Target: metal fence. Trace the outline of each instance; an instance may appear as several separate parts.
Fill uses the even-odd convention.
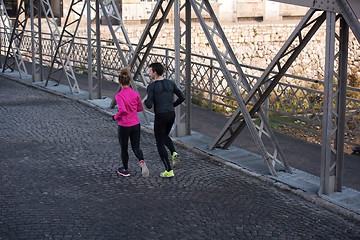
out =
[[[323,81],[291,75],[285,75],[271,94],[269,100],[264,104],[263,108],[270,116],[270,120],[277,123],[300,129],[317,135],[321,135],[322,118]],[[215,58],[197,55],[193,54],[191,66],[191,84],[192,100],[195,104],[226,114],[231,114],[237,107],[236,102],[217,62]],[[346,111],[345,142],[350,145],[359,146],[360,142],[355,139],[360,136],[360,89],[348,86],[347,90]],[[113,42],[102,40],[101,42],[102,74],[111,78],[118,76],[119,69],[123,66]],[[175,54],[173,49],[159,47],[154,47],[146,60],[145,66],[154,61],[162,62],[167,69],[166,77],[170,79],[174,79],[175,58]],[[79,73],[87,74],[87,49],[88,47],[86,38],[76,38],[69,59],[72,61],[74,69]],[[54,55],[55,47],[51,38],[50,34],[42,33],[42,53],[44,65],[50,65],[52,56]],[[241,66],[251,86],[255,84],[257,80],[264,71],[264,69],[243,65]],[[20,48],[25,59],[31,59],[31,45],[32,41],[30,32],[27,30],[23,36]],[[2,36],[1,52],[7,51],[8,42]],[[246,92],[239,83],[237,85],[241,93],[245,98]],[[237,72],[232,72],[234,79],[237,79]],[[147,70],[143,69],[145,76]],[[129,54],[125,49],[124,53]],[[181,85],[185,86],[184,81]],[[128,59],[129,55],[124,57]]]

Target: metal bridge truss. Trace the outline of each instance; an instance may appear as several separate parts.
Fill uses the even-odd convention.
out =
[[[65,73],[67,79],[72,93],[77,92],[79,93],[80,91],[75,74],[74,75],[73,67],[69,58],[70,51],[71,51],[81,18],[83,14],[85,6],[85,0],[72,0],[61,34],[59,32],[58,27],[53,15],[50,4],[47,0],[41,0],[44,11],[47,10],[48,14],[46,14],[47,22],[50,29],[51,29],[53,25],[54,30],[50,30],[54,41],[55,41],[55,51],[51,61],[50,69],[46,81],[45,86],[49,85],[48,84],[49,80],[54,80],[59,84],[62,77],[63,73]],[[72,32],[66,30],[71,26],[75,26]],[[80,6],[80,10],[78,13],[75,9],[75,6]],[[75,19],[71,22],[70,19]]]
[[[25,30],[26,24],[28,17],[27,18],[28,12],[25,8],[25,1],[21,0],[17,13],[17,16],[13,28],[12,28],[8,14],[5,7],[4,0],[1,0],[1,20],[4,27],[4,32],[5,37],[9,43],[9,46],[3,67],[2,72],[5,72],[6,69],[11,69],[11,72],[15,70],[15,64],[19,72],[20,77],[27,75],[27,72],[20,49],[21,40]]]
[[[89,99],[101,99],[101,81],[102,77],[101,72],[101,55],[100,32],[100,18],[99,5],[99,1],[95,1],[95,6],[92,6],[90,0],[86,0],[87,10],[87,38],[88,46],[87,50],[88,66],[87,70],[88,74],[88,83]],[[91,19],[92,13],[95,13],[95,17],[93,20]],[[95,23],[95,29],[91,26],[94,21]],[[95,35],[95,39],[91,38]]]
[[[259,139],[263,133],[263,126],[266,130],[270,128],[267,124],[267,119],[262,111],[261,106],[268,97],[292,63],[296,58],[317,30],[325,20],[324,14],[314,20],[310,20],[315,11],[311,9],[305,16],[294,31],[285,44],[265,71],[255,85],[251,87],[248,85],[243,102],[242,103],[245,109],[251,109],[248,112],[250,120],[258,113],[261,121],[260,126],[256,126],[253,121],[248,121],[242,109],[239,107],[214,141],[211,147],[221,146],[224,148],[228,148],[245,127],[245,124],[249,126],[249,122],[254,126],[252,127],[258,129]],[[272,132],[269,130],[269,134],[265,134],[270,138],[278,145]],[[262,143],[259,148],[266,148]],[[279,156],[283,157],[281,151]],[[254,141],[259,141],[255,138],[254,136]],[[277,70],[276,74],[272,73]]]
[[[238,109],[210,147],[210,148],[221,147],[226,149],[233,141],[244,127],[247,125],[254,140],[258,146],[271,174],[277,177],[277,168],[276,164],[280,165],[286,172],[292,172],[287,163],[264,114],[260,107],[256,105],[256,101],[261,98],[261,88],[257,92],[257,96],[253,95],[251,99],[246,101],[243,99],[249,95],[252,87],[242,70],[240,65],[211,7],[209,1],[200,1],[190,0],[198,19],[218,61],[224,76],[238,105]],[[259,114],[261,121],[260,126],[257,126],[252,119],[256,111],[249,112],[247,108],[249,105],[250,100],[254,101],[254,106],[257,106],[256,110]],[[223,52],[215,45],[215,38],[219,38],[219,41],[222,41],[225,47]],[[206,14],[210,16],[213,26],[209,26],[205,21],[202,14]],[[236,69],[238,80],[232,75],[229,68],[231,66]],[[266,137],[270,141],[272,146],[265,146],[262,137]],[[234,124],[241,120],[239,127],[234,128]]]
[[[130,66],[132,73],[135,69],[139,69],[139,62],[134,56],[134,50],[131,42],[128,36],[116,4],[114,0],[102,1],[98,1],[100,5],[108,26],[120,58],[122,62],[123,66]],[[121,33],[126,42],[120,42],[124,45],[128,47],[128,52],[127,56],[122,49],[120,43],[118,35],[120,35]],[[141,71],[138,74],[139,78],[138,82],[142,83],[145,88],[148,86],[148,82],[147,82],[145,77]],[[148,125],[150,122],[147,115],[146,111],[142,111],[145,120]],[[133,89],[138,92],[138,90],[133,80],[132,79],[131,84]],[[111,21],[111,18],[117,22],[118,26],[114,29],[113,25]],[[111,108],[115,107],[115,97],[111,103]],[[120,84],[117,92],[119,92],[121,88]],[[101,39],[98,39],[99,44]],[[144,98],[142,102],[146,99]]]
[[[341,192],[343,183],[344,145],[344,136],[346,120],[345,114],[346,106],[347,70],[349,31],[349,27],[360,44],[360,24],[355,11],[359,14],[359,9],[353,9],[353,6],[359,6],[359,2],[344,0],[332,1],[332,10],[329,10],[329,5],[321,1],[314,1],[315,8],[326,9],[326,41],[325,64],[325,76],[324,93],[322,137],[321,165],[319,194],[328,194],[334,192]],[[337,33],[336,26],[337,21],[341,22]],[[337,61],[337,71],[335,68]],[[335,107],[332,105],[335,101]]]
[[[312,17],[317,10],[315,8],[311,8],[268,67],[257,82],[251,89],[245,87],[247,93],[244,99],[244,105],[249,108],[249,114],[251,118],[258,112],[262,121],[265,119],[261,109],[261,106],[279,82],[299,54],[326,19],[326,60],[324,94],[322,146],[321,163],[321,180],[319,193],[329,194],[329,193],[342,190],[345,118],[346,100],[347,67],[348,31],[348,23],[353,31],[355,36],[359,41],[359,22],[353,13],[350,5],[344,0],[337,0],[337,6],[340,6],[340,13],[336,18],[336,12],[326,11],[312,21]],[[223,148],[227,148],[240,133],[246,124],[249,126],[246,115],[247,109],[241,106],[241,102],[237,101],[240,106],[216,139],[211,147],[215,147],[224,142]],[[340,33],[336,34],[335,19],[340,19]],[[338,72],[334,71],[334,61],[338,58]],[[335,48],[335,40],[339,40],[338,49]],[[333,102],[337,103],[333,110]],[[336,86],[334,81],[339,82]],[[237,127],[233,126],[237,123]]]
[[[143,82],[145,86],[148,86],[144,78],[141,74],[143,68],[145,64],[147,56],[148,56],[155,41],[160,31],[162,26],[164,23],[174,1],[175,0],[171,0],[167,2],[163,0],[159,0],[156,4],[148,22],[134,52],[132,53],[132,57],[130,58],[128,66],[130,66],[132,72],[134,72],[133,79],[135,81],[137,81],[138,77],[141,77]],[[114,98],[109,108],[112,108],[116,105]],[[145,97],[142,101],[143,101],[147,98]]]
[[[137,78],[140,74],[148,56],[161,29],[161,28],[165,22],[169,12],[175,0],[164,1],[166,0],[159,0],[156,4],[142,35],[134,52],[134,55],[131,60],[129,66],[133,69],[137,60],[139,64],[135,71],[133,79],[137,81]]]
[[[318,10],[323,10],[326,15],[326,41],[325,64],[324,94],[323,109],[322,140],[321,161],[320,184],[319,194],[328,194],[334,192],[341,192],[343,183],[344,145],[344,137],[346,121],[346,112],[347,66],[348,55],[349,27],[360,44],[360,24],[358,19],[360,14],[359,8],[360,4],[355,0],[348,0],[324,1],[314,0],[313,2],[301,0],[297,2],[291,0],[290,3],[297,4],[302,4]],[[339,29],[337,33],[336,29],[336,22],[339,21]],[[289,0],[280,0],[280,2],[289,2]],[[337,70],[333,68],[337,65]]]
[[[322,143],[321,160],[320,185],[319,194],[328,194],[334,192],[341,192],[343,183],[344,147],[344,137],[346,130],[351,132],[348,124],[353,123],[357,128],[358,124],[353,118],[354,115],[359,113],[358,109],[352,112],[349,108],[352,103],[356,100],[346,96],[348,90],[352,90],[351,86],[347,86],[347,68],[349,35],[349,27],[360,44],[360,24],[358,19],[360,14],[360,2],[356,0],[319,1],[311,1],[299,0],[295,1],[283,0],[279,0],[279,2],[298,4],[322,11],[326,14],[326,38],[325,71],[322,113],[317,116],[316,122],[322,123]]]
[[[356,15],[352,6],[351,6],[347,0],[339,0],[335,3],[337,3],[340,9],[341,10],[337,12],[340,13],[345,20],[355,36],[357,39],[359,43],[360,41],[360,24],[358,18],[360,17]],[[352,4],[354,4],[353,1]]]
[[[319,194],[328,194],[335,191],[342,192],[343,174],[344,150],[345,120],[346,99],[347,77],[348,44],[349,38],[349,27],[343,15],[330,12],[326,12],[327,29],[326,30],[325,77],[323,115],[323,124],[321,160],[320,185]],[[339,32],[336,31],[336,21],[340,22],[340,27]],[[337,60],[337,71],[334,67]],[[335,101],[335,108],[333,105]]]
[[[185,103],[181,107],[175,108],[176,117],[175,118],[175,128],[173,134],[175,136],[183,136],[191,134],[190,118],[191,110],[191,64],[191,8],[190,1],[188,0],[181,6],[179,0],[175,0],[174,7],[174,11],[175,47],[175,64],[174,79],[177,85],[180,86],[181,90],[185,92],[185,96],[186,98]],[[185,19],[181,18],[181,16],[185,16]]]
[[[56,47],[59,46],[58,55],[59,55],[59,59],[58,63],[63,69],[68,82],[70,87],[71,93],[80,93],[80,89],[73,69],[71,62],[68,56],[68,52],[66,48],[63,44],[61,35],[55,18],[49,0],[40,0],[41,8],[44,13],[44,17],[46,17],[46,21],[48,25],[48,28],[51,34],[52,39],[54,42]],[[49,79],[53,76],[50,73],[47,78],[45,86],[47,86]],[[54,62],[55,54],[51,57],[53,57],[52,62]],[[52,79],[57,80],[56,77]],[[62,78],[57,78],[60,79]]]
[[[42,50],[41,17],[41,9],[40,0],[30,0],[30,7],[31,29],[31,36],[32,42],[31,40],[32,62],[32,81],[41,81],[43,80],[42,73]]]
[[[185,48],[191,45],[191,25],[190,4],[188,0],[181,8],[178,0],[175,3],[175,60],[174,79],[179,86],[181,82],[185,82],[187,95],[185,103],[181,108],[176,109],[175,129],[174,134],[176,136],[190,135],[190,110],[189,106],[191,105],[190,81],[191,67],[191,47]],[[125,36],[128,47],[129,45],[130,62],[129,66],[135,71],[133,79],[136,80],[139,76],[144,86],[147,88],[148,84],[142,74],[142,70],[145,65],[147,58],[162,27],[175,0],[171,0],[169,1],[158,1],[146,26],[135,51],[133,51],[132,46],[126,35]],[[180,14],[181,9],[185,11],[186,20],[181,19]],[[184,32],[182,34],[180,22],[184,23],[186,27]],[[110,106],[112,109],[115,105],[115,99],[114,98]],[[186,46],[185,47],[181,46],[181,38],[185,42]],[[184,59],[179,58],[181,52],[185,53]],[[181,74],[185,68],[185,76]],[[116,45],[120,50],[120,46],[115,42]],[[170,63],[164,65],[169,67]],[[147,97],[146,95],[142,101],[144,101]],[[167,76],[168,78],[172,78],[172,76]],[[146,117],[147,123],[149,122]],[[107,22],[111,24],[110,21]]]

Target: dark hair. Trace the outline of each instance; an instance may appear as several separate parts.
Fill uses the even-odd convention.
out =
[[[149,66],[149,68],[152,68],[152,71],[156,72],[160,77],[162,75],[164,71],[164,67],[161,63],[157,62],[153,62],[155,63],[151,63]]]
[[[125,67],[120,70],[119,79],[119,83],[122,85],[130,85],[131,78],[130,75],[130,67]]]

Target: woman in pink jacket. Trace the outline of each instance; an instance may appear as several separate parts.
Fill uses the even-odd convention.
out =
[[[119,93],[115,94],[115,99],[117,103],[118,108],[118,112],[113,118],[118,121],[118,138],[121,148],[121,155],[123,166],[116,171],[123,176],[130,176],[128,169],[128,163],[129,159],[128,150],[128,141],[130,137],[130,140],[132,149],[139,162],[142,172],[143,177],[148,177],[149,173],[148,169],[144,161],[143,153],[139,146],[140,146],[140,122],[137,113],[143,110],[142,102],[137,92],[130,87],[131,83],[130,68],[126,66],[126,68],[121,69],[119,77],[119,83],[122,88]]]

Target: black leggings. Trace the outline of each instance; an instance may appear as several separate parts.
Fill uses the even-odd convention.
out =
[[[140,124],[137,124],[137,125],[129,127],[120,126],[119,124],[118,129],[118,138],[121,148],[121,156],[124,169],[128,169],[128,163],[129,159],[128,150],[128,140],[130,137],[131,146],[133,151],[135,155],[138,159],[140,161],[144,159],[142,150],[141,150],[139,146],[140,144]]]
[[[169,138],[169,134],[174,123],[175,117],[175,112],[167,112],[165,113],[161,113],[155,114],[154,128],[154,132],[157,146],[158,152],[163,163],[165,167],[166,171],[168,171],[172,170],[168,157],[168,154],[166,150],[165,145],[169,149],[171,153],[175,152],[175,148],[173,143],[170,137]]]

